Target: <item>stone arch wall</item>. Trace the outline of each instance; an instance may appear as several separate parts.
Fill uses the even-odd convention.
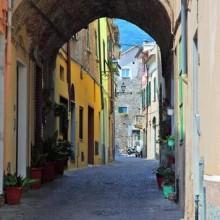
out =
[[[83,28],[86,28],[87,25],[94,20],[101,17],[109,17],[125,19],[135,24],[153,36],[161,48],[162,54],[162,59],[165,60],[170,49],[172,38],[172,13],[171,0],[110,0],[112,1],[106,0],[54,0],[19,0],[19,4],[17,4],[13,15],[13,37],[15,40],[24,25],[28,33],[29,49],[31,53],[37,54],[42,58],[46,60],[51,57],[55,56],[59,48],[77,32]]]

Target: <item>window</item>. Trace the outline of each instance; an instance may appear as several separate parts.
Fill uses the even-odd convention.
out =
[[[118,110],[119,113],[126,113],[127,115],[128,111],[128,107],[119,107]]]
[[[146,101],[146,105],[149,106],[151,105],[151,82],[149,82],[146,87],[146,98],[145,96]]]
[[[81,152],[81,161],[84,162],[84,152]]]
[[[95,141],[95,155],[99,155],[99,142]]]
[[[154,79],[154,103],[156,100],[156,93],[157,89],[156,76]]]
[[[64,81],[65,76],[64,75],[64,68],[61,64],[60,67],[60,80]]]
[[[145,91],[145,106],[148,106],[148,99],[149,101],[148,94],[149,94],[148,91],[148,87],[149,87],[147,83]]]
[[[181,77],[183,68],[182,63],[182,55],[183,57],[182,51],[183,43],[182,45],[182,40],[180,37],[178,48],[179,64],[178,68],[179,70],[179,74],[180,76],[178,80],[179,80],[178,91],[179,111],[179,138],[181,143],[183,142],[184,138],[184,105],[184,94],[183,85],[183,81]]]
[[[124,78],[130,78],[130,69],[129,68],[125,68],[121,70],[121,77]]]
[[[63,136],[63,140],[67,140],[68,138],[68,100],[62,97],[60,97],[60,106],[62,107],[63,111],[59,118],[59,134]]]
[[[146,104],[145,99],[145,89],[143,89],[142,92],[142,109],[144,109]]]
[[[80,74],[80,78],[82,81],[83,77],[83,69],[81,65]]]
[[[109,52],[108,57],[110,59],[112,59],[112,57],[113,53],[112,55],[113,49],[113,43],[109,35],[108,38],[108,54]]]
[[[178,66],[180,76],[182,73],[182,55],[183,57],[182,51],[182,47],[183,47],[182,43],[182,39],[180,37],[178,48]]]
[[[80,107],[79,112],[79,137],[82,141],[83,137],[83,109],[84,108]]]

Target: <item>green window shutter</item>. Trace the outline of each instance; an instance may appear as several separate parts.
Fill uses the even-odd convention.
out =
[[[149,82],[149,93],[148,91],[149,95],[149,107],[151,104],[151,82]]]
[[[179,54],[178,52],[178,59],[179,57],[178,62],[178,67],[179,73],[181,76],[182,72],[182,55],[183,57],[182,50],[183,52],[182,48],[183,44],[182,46],[182,40],[180,37],[178,48],[180,48],[178,50]]]
[[[179,132],[180,140],[183,141],[184,137],[184,115],[183,106],[184,108],[183,103],[183,81],[181,77],[179,77]]]
[[[146,92],[145,98],[146,102],[146,106],[148,106],[148,83],[146,86],[145,94]]]
[[[182,142],[184,139],[185,128],[184,121],[184,100],[183,85],[183,81],[181,77],[182,73],[182,59],[183,53],[182,55],[183,50],[182,47],[183,47],[182,43],[182,39],[180,37],[178,48],[178,60],[179,66],[178,64],[179,78],[179,93],[178,97],[179,101],[179,133],[180,141]]]
[[[156,95],[157,87],[156,80],[156,76],[154,79],[154,101],[156,101]]]

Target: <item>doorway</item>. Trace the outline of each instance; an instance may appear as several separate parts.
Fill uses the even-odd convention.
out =
[[[59,123],[59,133],[61,137],[62,135],[63,140],[67,141],[68,139],[68,128],[69,130],[68,121],[68,112],[66,112],[66,113],[60,116],[59,119],[60,120]],[[60,97],[60,104],[62,104],[68,111],[68,100],[65,98],[61,96]]]
[[[88,107],[88,164],[94,164],[94,109],[90,107]]]
[[[28,126],[28,122],[27,118],[28,114],[27,91],[27,82],[28,84],[27,76],[27,72],[25,67],[22,63],[18,62],[17,63],[17,91],[16,104],[17,102],[16,109],[16,140],[16,169],[17,175],[22,175],[20,176],[26,177],[27,173],[27,165],[28,167],[27,160],[27,142]]]
[[[73,147],[73,154],[71,159],[75,161],[75,156],[76,154],[75,155],[76,151],[75,153],[76,148],[75,150],[75,146],[76,132],[75,134],[76,128],[76,116],[75,103],[73,102],[71,102],[71,136],[70,134],[71,138],[71,143]],[[77,166],[78,168],[78,163]]]

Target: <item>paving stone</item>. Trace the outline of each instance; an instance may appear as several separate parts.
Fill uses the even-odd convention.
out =
[[[38,191],[30,190],[23,196],[21,204],[17,206],[10,206],[6,205],[0,209],[0,220],[56,220],[60,219],[65,220],[129,220],[180,220],[181,214],[176,204],[163,198],[161,190],[157,190],[156,181],[151,171],[157,166],[157,162],[148,160],[130,157],[119,157],[115,163],[104,166],[94,167],[68,172],[61,178],[56,179],[55,181],[45,185]]]

